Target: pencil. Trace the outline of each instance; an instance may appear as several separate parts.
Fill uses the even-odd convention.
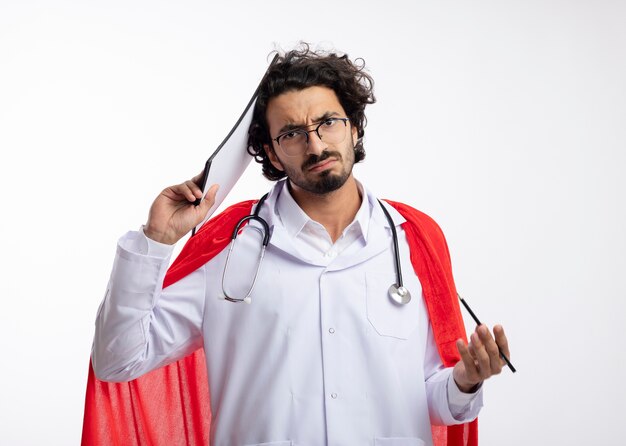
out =
[[[458,298],[469,313],[475,322],[478,326],[482,325],[482,324],[475,314],[463,298],[457,293]],[[517,372],[515,368],[507,357],[502,351],[498,345],[498,350],[501,357],[506,363],[510,370],[514,373]]]

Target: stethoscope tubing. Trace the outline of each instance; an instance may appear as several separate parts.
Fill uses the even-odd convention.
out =
[[[250,303],[250,297],[256,283],[266,248],[270,240],[270,231],[268,223],[259,214],[260,209],[269,194],[265,194],[257,203],[254,213],[244,217],[238,221],[233,231],[222,277],[222,290],[224,299],[230,302],[245,302]],[[262,225],[263,239],[262,246],[253,281],[244,298],[236,298],[228,295],[225,290],[225,279],[231,256],[238,234],[242,226],[247,222],[252,220],[258,222]],[[392,218],[382,202],[378,200],[388,222],[392,233],[396,279],[396,283],[391,285],[389,292],[390,299],[398,304],[406,304],[411,300],[411,296],[409,292],[403,285],[400,257],[399,252],[397,232]]]
[[[403,287],[403,282],[402,275],[400,258],[399,254],[398,239],[397,232],[391,216],[386,208],[382,202],[379,199],[378,201],[381,207],[391,228],[394,251],[395,266],[396,276],[397,281],[396,286],[399,288]]]

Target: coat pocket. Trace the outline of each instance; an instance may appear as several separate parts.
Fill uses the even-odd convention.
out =
[[[390,299],[388,291],[391,284],[395,282],[395,276],[381,273],[368,273],[366,276],[366,293],[367,317],[369,321],[379,335],[401,339],[408,339],[413,331],[417,328],[418,322],[419,302],[422,297],[420,288],[418,295],[412,294],[411,301],[406,304],[399,304]]]

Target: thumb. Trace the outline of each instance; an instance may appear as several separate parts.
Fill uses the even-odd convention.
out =
[[[198,207],[200,212],[203,216],[203,219],[206,215],[206,214],[215,203],[216,195],[219,188],[219,184],[213,184],[209,189]]]

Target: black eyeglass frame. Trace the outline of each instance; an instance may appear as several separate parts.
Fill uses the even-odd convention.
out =
[[[344,128],[347,127],[347,123],[351,120],[345,116],[345,118],[337,117],[330,117],[320,122],[314,129],[308,130],[304,128],[298,128],[286,131],[280,134],[275,138],[270,139],[276,142],[286,156],[298,156],[296,155],[290,155],[284,150],[280,144],[280,139],[284,136],[290,133],[304,133],[306,140],[307,146],[309,142],[309,133],[314,132],[316,133],[319,139],[323,141],[322,137],[319,133],[319,129],[326,123],[330,121],[342,121],[344,124]]]

